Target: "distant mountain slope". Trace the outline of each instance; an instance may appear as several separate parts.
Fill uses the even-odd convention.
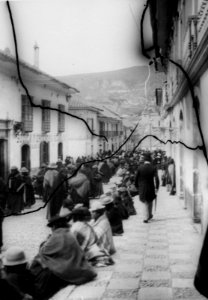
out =
[[[92,105],[100,106],[104,105],[107,106],[120,115],[136,116],[141,114],[143,110],[150,106],[154,108],[154,103],[145,97],[145,82],[148,77],[149,71],[147,66],[136,66],[130,68],[107,72],[106,72],[72,75],[58,77],[61,81],[65,82],[78,89],[81,93],[76,96],[82,101]],[[151,81],[151,75],[148,84],[148,89],[151,90],[154,85]]]

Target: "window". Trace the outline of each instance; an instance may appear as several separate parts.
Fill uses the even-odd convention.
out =
[[[87,123],[92,131],[93,133],[94,131],[94,122],[93,118],[87,118]],[[92,138],[92,136],[88,129],[87,130],[87,134],[88,138],[90,135]]]
[[[61,105],[58,105],[59,112],[58,113],[58,132],[64,132],[65,130],[65,115],[59,111],[65,112],[63,111],[65,111],[65,106],[60,104]]]
[[[105,127],[105,126],[104,122],[101,122],[99,123],[100,127],[100,135],[104,135]]]
[[[87,118],[87,122],[89,126],[92,131],[94,130],[94,122],[93,118]]]
[[[43,163],[48,164],[49,162],[49,143],[44,141],[40,143],[40,167]]]
[[[50,132],[50,109],[42,109],[42,131],[45,132]],[[45,107],[50,107],[50,101],[46,100],[42,100],[42,106]]]
[[[22,146],[21,151],[21,167],[26,167],[29,171],[30,169],[30,149],[29,145],[26,145],[26,144]]]
[[[58,144],[58,159],[64,160],[63,159],[63,143],[61,142],[59,143]]]
[[[28,98],[26,95],[22,95],[22,115],[23,131],[26,132],[32,132],[33,130],[33,107],[32,107]]]

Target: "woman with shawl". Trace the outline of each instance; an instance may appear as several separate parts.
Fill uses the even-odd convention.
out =
[[[31,271],[34,276],[36,289],[37,299],[45,300],[48,299],[62,288],[69,284],[78,285],[83,284],[94,279],[97,275],[85,259],[84,253],[80,247],[76,239],[70,231],[68,223],[69,219],[69,215],[67,216],[56,216],[49,221],[48,226],[52,228],[52,233],[44,243],[40,247],[38,254],[33,261],[31,267]]]
[[[73,222],[71,229],[71,231],[77,239],[80,246],[85,253],[86,258],[93,266],[100,267],[111,265],[114,263],[108,252],[103,248],[102,248],[97,245],[98,239],[96,234],[94,230],[90,224],[87,222],[90,221],[91,217],[90,211],[85,207],[79,207],[72,210]]]

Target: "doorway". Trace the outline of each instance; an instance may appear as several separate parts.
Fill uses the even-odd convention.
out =
[[[44,141],[40,143],[40,167],[43,163],[45,164],[49,164],[49,143]]]
[[[59,143],[58,144],[58,159],[64,160],[63,159],[63,143],[61,142]]]
[[[21,167],[26,167],[29,171],[30,169],[30,146],[26,144],[22,146],[21,151]]]
[[[7,140],[0,139],[0,177],[1,177],[5,180],[7,179],[8,171],[8,155],[7,144]]]

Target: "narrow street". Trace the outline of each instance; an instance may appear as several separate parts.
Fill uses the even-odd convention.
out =
[[[180,299],[195,300],[206,299],[197,292],[193,286],[193,280],[201,247],[201,237],[196,226],[192,223],[187,211],[183,209],[182,202],[175,196],[169,196],[165,187],[160,187],[158,195],[157,209],[153,219],[150,223],[146,224],[142,222],[141,205],[136,196],[134,199],[135,206],[138,214],[124,221],[124,226],[125,232],[123,236],[119,236],[114,237],[117,252],[113,257],[115,261],[115,265],[109,267],[97,269],[98,273],[97,279],[87,284],[80,286],[69,286],[58,293],[51,299],[56,300],[85,300],[106,299],[170,300]],[[4,223],[5,235],[5,246],[17,244],[24,247],[30,259],[37,253],[40,242],[43,241],[50,232],[46,226],[45,213],[45,209],[34,214],[21,217],[14,217],[6,219]],[[106,192],[109,187],[105,186]]]

